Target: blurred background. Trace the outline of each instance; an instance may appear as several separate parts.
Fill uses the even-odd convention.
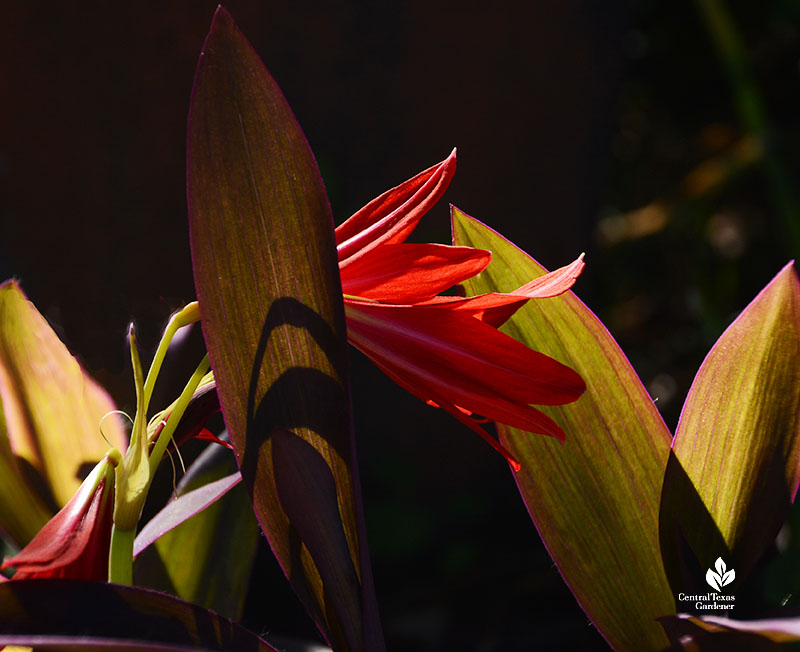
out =
[[[451,1],[287,2],[232,0],[225,4],[281,86],[317,157],[338,223],[378,194],[442,159],[457,145],[459,170],[447,193],[414,235],[420,241],[449,241],[448,201],[494,227],[551,269],[586,251],[587,268],[575,291],[603,319],[629,357],[673,430],[689,385],[705,354],[724,328],[786,262],[800,253],[800,5],[790,0],[756,3],[621,1],[499,2],[471,7]],[[143,348],[152,352],[169,313],[194,298],[185,204],[185,124],[193,73],[216,3],[206,0],[123,3],[58,3],[33,0],[5,5],[0,58],[0,277],[15,277],[70,348],[125,408],[133,409],[133,391],[125,342],[127,322],[136,320]],[[504,462],[471,432],[399,389],[353,350],[353,402],[377,590],[390,649],[495,651],[603,648],[603,642],[578,607],[541,544]],[[243,621],[258,633],[318,637],[262,541]],[[789,532],[753,578],[753,591],[766,603],[792,602],[800,583],[796,543]],[[181,386],[198,359],[192,354],[175,366],[174,381]],[[162,386],[163,403],[176,391]]]

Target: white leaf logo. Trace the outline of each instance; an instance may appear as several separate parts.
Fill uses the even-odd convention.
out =
[[[716,573],[714,569],[708,568],[706,575],[706,581],[714,590],[718,592],[725,586],[731,583],[735,578],[735,571],[732,569],[727,571],[725,562],[724,562],[721,557],[716,560],[715,565]]]

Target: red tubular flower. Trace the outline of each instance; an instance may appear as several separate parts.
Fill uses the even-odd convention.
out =
[[[114,482],[114,462],[108,455],[95,468],[82,484],[74,496],[35,536],[16,556],[5,559],[0,569],[16,568],[13,580],[54,578],[105,581],[108,577],[108,560],[112,521]]]
[[[520,429],[564,439],[564,432],[554,421],[530,405],[559,405],[575,401],[586,388],[578,373],[551,358],[530,349],[496,329],[530,298],[554,297],[570,289],[584,267],[582,256],[571,264],[535,280],[510,294],[492,293],[470,298],[436,296],[445,290],[481,272],[490,263],[491,252],[464,247],[404,242],[426,211],[441,197],[456,169],[455,149],[449,158],[373,200],[336,229],[349,341],[366,355],[393,380],[419,398],[443,408],[479,434],[507,459],[516,471],[521,465],[470,416],[474,413]]]

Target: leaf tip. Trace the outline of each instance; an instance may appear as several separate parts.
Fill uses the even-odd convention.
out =
[[[224,8],[222,4],[218,4],[213,16],[210,31],[227,30],[235,29],[236,25],[230,13]]]

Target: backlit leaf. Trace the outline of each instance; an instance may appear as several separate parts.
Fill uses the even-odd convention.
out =
[[[792,264],[788,265],[774,278],[726,330],[706,357],[693,383],[682,412],[664,485],[661,534],[666,567],[676,590],[695,592],[689,582],[715,564],[719,575],[727,568],[735,571],[736,583],[726,590],[732,592],[772,542],[785,519],[800,482],[800,285]],[[688,544],[691,555],[682,552]]]
[[[540,407],[562,427],[567,437],[563,442],[498,425],[500,440],[523,466],[514,477],[531,516],[554,562],[587,615],[615,650],[660,650],[668,642],[655,618],[674,612],[674,601],[661,564],[658,537],[659,496],[671,438],[654,404],[621,350],[601,322],[571,291],[559,297],[529,301],[502,329],[516,339],[576,370],[586,382],[587,391],[577,402],[563,407]],[[538,263],[494,231],[455,208],[452,213],[454,242],[492,251],[492,263],[480,276],[465,283],[468,295],[493,291],[508,292],[547,272]]]
[[[86,473],[103,457],[110,445],[103,437],[124,452],[128,440],[118,416],[105,416],[116,408],[109,396],[81,367],[15,282],[0,284],[0,398],[6,428],[0,427],[0,483],[5,485],[0,495],[0,525],[18,543],[25,544],[50,515],[45,505],[54,501],[53,507],[61,507],[73,496]],[[43,495],[40,501],[32,494]]]
[[[278,87],[225,10],[218,8],[198,65],[190,110],[188,134],[188,195],[193,263],[202,324],[225,420],[248,493],[252,496],[256,515],[282,568],[324,636],[335,650],[381,650],[383,646],[368,561],[349,412],[345,327],[332,218],[323,184],[308,144]],[[290,494],[297,481],[310,493],[297,502]],[[297,472],[292,478],[278,472],[278,457]]]

